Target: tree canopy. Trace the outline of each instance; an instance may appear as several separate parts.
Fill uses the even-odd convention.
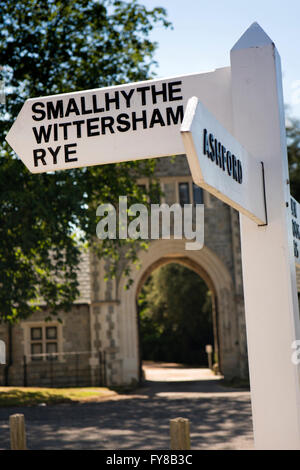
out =
[[[77,273],[82,246],[93,241],[96,224],[96,207],[103,202],[116,204],[119,195],[131,195],[132,201],[141,200],[144,193],[137,185],[136,180],[141,174],[152,176],[154,161],[134,162],[77,169],[51,174],[32,175],[12,151],[4,139],[26,98],[90,89],[150,78],[153,72],[155,44],[149,38],[149,33],[155,25],[169,26],[164,8],[148,10],[136,0],[21,0],[12,1],[0,0],[0,79],[4,79],[6,91],[6,106],[0,105],[0,292],[0,319],[10,321],[28,317],[37,307],[38,300],[42,297],[55,315],[61,309],[67,310],[78,294]],[[112,244],[102,245],[102,254],[115,258],[119,255]],[[127,256],[134,258],[134,246],[127,250]]]

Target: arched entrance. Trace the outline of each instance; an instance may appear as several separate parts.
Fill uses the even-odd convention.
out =
[[[213,251],[206,247],[198,251],[185,251],[185,240],[172,240],[159,240],[151,242],[148,250],[140,252],[139,257],[141,268],[132,272],[132,278],[133,282],[129,290],[124,289],[126,280],[122,278],[118,288],[118,296],[119,300],[118,313],[121,371],[123,383],[129,383],[133,380],[138,380],[140,368],[139,353],[136,298],[140,288],[153,270],[164,264],[176,261],[195,271],[207,284],[213,295],[213,314],[216,331],[215,337],[216,341],[215,347],[218,352],[220,369],[225,376],[230,377],[236,375],[239,368],[240,354],[238,340],[238,321],[234,297],[233,280],[228,270],[220,259]]]
[[[150,269],[149,275],[142,283],[137,290],[137,301],[139,336],[140,362],[141,377],[145,377],[145,369],[153,362],[172,364],[176,363],[190,367],[197,368],[208,367],[208,360],[206,352],[206,344],[214,345],[213,363],[219,363],[219,347],[215,300],[215,293],[211,290],[212,283],[205,281],[188,258],[174,258],[163,258]]]

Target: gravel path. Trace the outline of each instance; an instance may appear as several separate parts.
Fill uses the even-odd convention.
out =
[[[223,387],[218,379],[208,369],[185,369],[177,365],[147,364],[144,370],[146,379],[143,387],[131,395],[125,395],[95,403],[9,408],[0,408],[0,449],[9,449],[9,430],[8,423],[9,415],[17,412],[25,414],[28,448],[33,449],[115,449],[140,450],[147,449],[156,450],[169,449],[169,419],[177,417],[185,417],[190,419],[191,427],[191,449],[253,449],[253,440],[251,416],[250,392]]]

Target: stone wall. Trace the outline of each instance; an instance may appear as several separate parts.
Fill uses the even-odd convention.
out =
[[[47,310],[43,309],[33,315],[28,319],[12,326],[12,363],[9,367],[7,380],[9,385],[17,385],[21,386],[25,384],[33,386],[63,386],[92,385],[90,361],[92,357],[98,358],[98,354],[91,354],[90,331],[90,318],[89,304],[75,304],[70,312],[59,314],[60,324],[55,317],[49,322],[43,321],[48,314]],[[38,356],[39,360],[31,361],[30,340],[30,327],[45,327],[55,325],[58,330],[58,354]],[[7,350],[7,357],[9,361],[9,325],[0,325],[0,336],[6,342]],[[0,384],[5,385],[5,366],[0,367]]]

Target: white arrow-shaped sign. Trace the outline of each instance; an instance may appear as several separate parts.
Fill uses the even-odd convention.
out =
[[[267,221],[264,191],[264,184],[263,165],[258,163],[220,123],[205,107],[196,97],[191,97],[188,103],[181,128],[181,132],[190,168],[194,182],[250,218],[259,225],[265,225]]]
[[[6,139],[16,153],[31,172],[38,173],[87,166],[172,155],[183,154],[184,148],[179,132],[188,98],[194,95],[203,99],[209,109],[224,121],[228,120],[230,93],[230,68],[223,68],[213,72],[181,76],[172,78],[152,80],[93,90],[29,99],[24,104]]]

